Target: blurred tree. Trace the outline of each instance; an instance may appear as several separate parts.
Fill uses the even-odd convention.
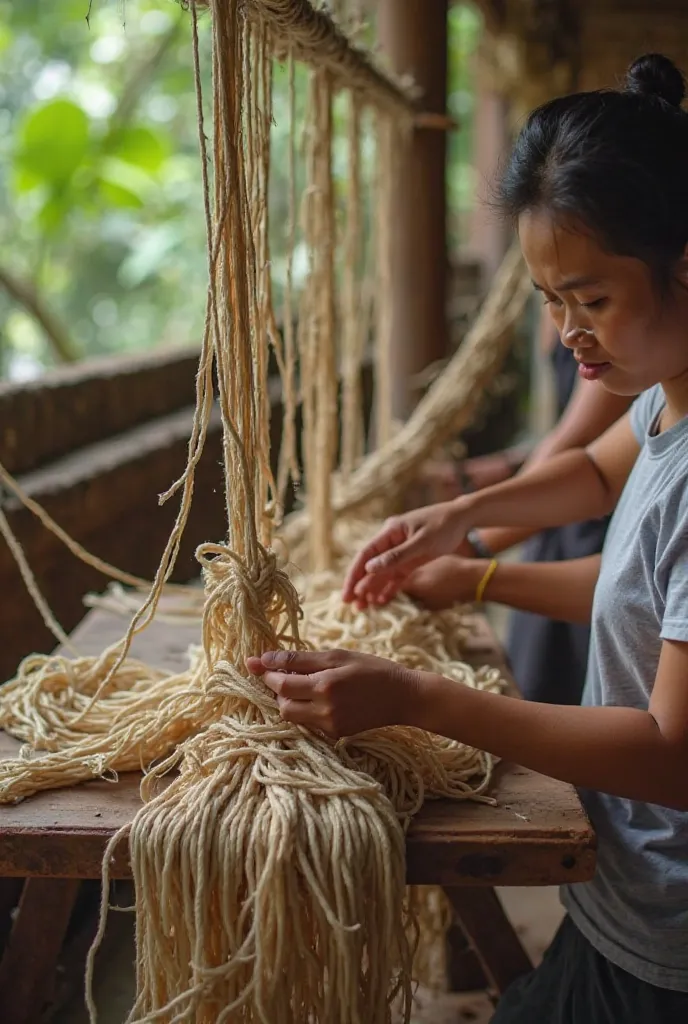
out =
[[[101,353],[143,348],[161,342],[188,342],[199,336],[205,292],[204,226],[198,167],[194,88],[189,51],[189,18],[172,0],[132,0],[95,4],[86,24],[87,0],[65,0],[55,5],[26,0],[20,5],[0,0],[0,261],[0,282],[6,290],[0,301],[0,328],[4,373],[14,377],[34,373],[44,364]],[[204,18],[202,38],[207,45],[208,25]]]
[[[188,344],[200,339],[206,286],[205,232],[200,181],[189,16],[174,0],[95,0],[87,23],[88,0],[62,0],[54,5],[37,0],[0,0],[0,374],[18,379],[37,374],[46,366],[97,354],[138,350],[160,344]],[[457,210],[471,203],[470,152],[471,113],[470,56],[477,40],[478,18],[469,6],[452,7],[450,30],[452,42],[450,108],[463,124],[451,141],[450,199]],[[277,64],[274,73],[274,116],[271,197],[272,262],[276,300],[279,304],[286,271],[288,199],[289,71]],[[294,80],[298,123],[304,118],[307,74],[299,67]],[[346,149],[338,143],[333,152],[341,196],[346,172]],[[302,247],[295,252],[295,277],[306,269]],[[201,18],[201,45],[208,50],[209,18]],[[365,143],[366,169],[372,173],[373,146]],[[335,118],[341,127],[345,109],[338,103]],[[304,179],[299,159],[299,185]]]
[[[457,252],[467,240],[468,216],[476,199],[476,185],[473,166],[473,146],[475,95],[475,66],[482,25],[482,19],[476,7],[470,3],[454,3],[449,10],[448,36],[449,40],[448,94],[447,99],[448,111],[459,123],[460,129],[450,135],[448,153],[448,173],[447,177],[450,245]]]

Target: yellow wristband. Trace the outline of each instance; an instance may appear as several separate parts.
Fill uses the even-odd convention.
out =
[[[486,588],[495,572],[499,564],[497,559],[492,559],[488,567],[478,585],[476,591],[475,601],[478,603],[482,602]]]

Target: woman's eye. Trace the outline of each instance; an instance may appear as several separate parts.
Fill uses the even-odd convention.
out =
[[[606,303],[608,299],[602,297],[595,300],[588,302],[581,302],[580,305],[585,308],[592,309],[598,309],[603,307]]]
[[[544,301],[544,305],[548,306],[551,305],[557,307],[561,307],[563,304],[560,298],[552,297],[545,297]]]

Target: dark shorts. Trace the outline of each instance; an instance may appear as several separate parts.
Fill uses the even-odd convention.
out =
[[[591,946],[568,917],[566,917],[539,967],[512,985],[500,1000],[491,1024],[688,1024],[688,993],[676,992],[659,988],[642,981],[608,961]]]

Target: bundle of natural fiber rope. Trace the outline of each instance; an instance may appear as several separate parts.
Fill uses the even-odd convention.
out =
[[[395,82],[388,73],[383,72],[363,50],[351,44],[344,32],[334,22],[327,9],[331,5],[323,4],[323,10],[319,10],[308,0],[248,0],[247,13],[269,27],[274,53],[288,53],[316,68],[325,70],[338,79],[338,85],[362,94],[379,109],[385,109],[398,118],[412,119],[418,111],[414,89],[405,84]]]
[[[514,244],[504,259],[481,310],[458,350],[403,426],[384,444],[371,453],[345,481],[334,481],[333,511],[336,516],[360,515],[369,504],[383,497],[389,500],[400,494],[425,459],[468,425],[484,394],[485,387],[495,376],[502,364],[512,340],[514,326],[523,311],[532,286],[518,244]],[[310,528],[309,512],[306,508],[295,513],[284,523],[281,535],[289,547],[296,545]]]
[[[294,583],[270,547],[275,486],[268,466],[267,344],[272,326],[268,280],[267,211],[270,64],[269,27],[239,0],[212,0],[214,108],[212,215],[206,161],[195,10],[192,3],[199,123],[208,230],[209,285],[207,318],[197,384],[197,411],[186,472],[170,492],[183,491],[180,512],[149,597],[137,612],[124,640],[98,658],[30,657],[0,695],[0,725],[30,744],[23,757],[0,765],[0,800],[11,801],[50,788],[152,764],[142,783],[143,806],[132,823],[113,838],[104,858],[103,915],[89,970],[106,924],[109,859],[116,844],[128,839],[136,892],[137,994],[129,1021],[266,1024],[385,1024],[395,997],[409,1020],[414,936],[412,899],[405,900],[404,829],[426,797],[483,799],[492,763],[487,755],[412,728],[384,729],[335,744],[281,720],[272,694],[245,670],[246,657],[271,648],[306,646],[298,628],[301,611]],[[213,361],[216,367],[223,427],[228,526],[227,544],[205,544],[199,551],[205,586],[201,649],[186,673],[169,676],[126,657],[131,637],[155,615],[184,527],[211,409]],[[331,576],[312,578],[305,604],[309,642],[372,649],[418,667],[434,668],[464,684],[494,688],[500,684],[494,672],[473,673],[459,661],[460,613],[431,617],[404,598],[361,619],[330,593],[337,571],[331,528],[324,526],[320,562],[329,562]],[[322,287],[312,299],[323,317],[332,304],[331,269],[323,265],[317,275]],[[315,476],[323,474],[333,457],[330,436],[312,455]],[[330,115],[326,69],[313,116],[322,126]],[[315,226],[327,223],[327,169],[321,164],[320,210],[313,212]],[[327,385],[333,360],[310,347],[309,352]],[[326,421],[316,407],[315,430]],[[97,1015],[88,987],[91,1020]]]

